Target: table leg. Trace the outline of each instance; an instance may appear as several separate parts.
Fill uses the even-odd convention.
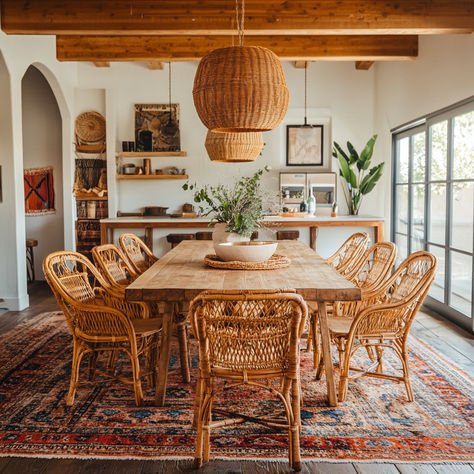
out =
[[[152,253],[153,251],[153,228],[151,227],[145,227],[145,242]]]
[[[310,246],[315,252],[316,250],[316,244],[317,232],[318,228],[313,226],[309,228],[310,230]]]
[[[376,243],[380,242],[384,240],[384,223],[382,222],[378,223],[377,223],[374,228],[374,243]]]
[[[175,316],[175,303],[166,302],[163,317],[162,331],[161,338],[161,343],[159,351],[158,372],[156,379],[156,385],[155,404],[158,406],[164,406],[165,402],[166,390],[168,371],[170,351],[172,333]]]
[[[107,224],[103,223],[100,223],[100,237],[101,245],[108,243],[108,229]]]
[[[327,390],[329,402],[329,406],[333,407],[337,407],[337,399],[334,378],[334,371],[331,353],[330,340],[327,316],[326,302],[318,302],[318,316],[320,327],[321,339],[321,343],[326,376]]]

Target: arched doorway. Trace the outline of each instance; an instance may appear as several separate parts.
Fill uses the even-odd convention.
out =
[[[35,240],[39,243],[34,249],[35,260],[34,265],[35,278],[39,280],[44,279],[41,266],[44,257],[51,252],[64,249],[64,213],[63,190],[63,154],[62,119],[58,103],[48,81],[40,70],[32,64],[27,70],[22,79],[22,119],[23,153],[23,168],[28,171],[25,177],[25,193],[29,198],[28,205],[30,209],[42,204],[51,210],[44,209],[34,212],[25,212],[25,228],[26,238]],[[48,190],[47,182],[52,182]]]

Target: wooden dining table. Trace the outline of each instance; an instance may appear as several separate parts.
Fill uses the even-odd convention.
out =
[[[361,290],[346,279],[330,266],[312,249],[300,241],[279,241],[276,253],[287,257],[292,261],[288,267],[272,270],[226,270],[207,267],[203,258],[208,254],[214,254],[212,241],[183,241],[158,261],[126,288],[126,299],[130,301],[162,302],[165,308],[156,382],[156,405],[161,406],[165,405],[165,399],[171,340],[176,310],[186,308],[190,301],[204,290],[268,290],[295,289],[306,301],[317,302],[323,355],[325,367],[328,399],[330,407],[337,406],[337,400],[327,318],[327,305],[337,301],[356,301],[361,299]]]

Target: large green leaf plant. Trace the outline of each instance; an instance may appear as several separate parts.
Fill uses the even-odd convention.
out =
[[[383,162],[371,168],[370,165],[374,147],[378,135],[374,135],[367,143],[360,154],[356,151],[353,145],[348,141],[347,144],[347,152],[336,142],[334,142],[333,152],[333,156],[338,159],[340,175],[344,182],[344,193],[350,214],[358,214],[362,201],[363,196],[371,192],[382,175],[384,164]]]

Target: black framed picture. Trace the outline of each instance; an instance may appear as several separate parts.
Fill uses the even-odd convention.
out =
[[[287,125],[287,147],[286,166],[323,166],[323,125]]]

